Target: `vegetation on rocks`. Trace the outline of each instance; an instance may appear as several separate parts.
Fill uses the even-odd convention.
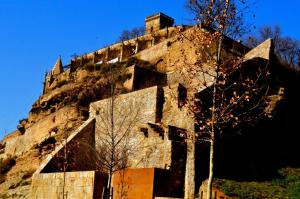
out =
[[[0,154],[3,154],[5,151],[5,143],[0,142]]]
[[[59,88],[63,86],[64,85],[68,84],[70,82],[66,80],[61,80],[63,81],[58,82],[55,88]]]
[[[16,160],[15,159],[17,158],[13,157],[10,156],[4,159],[0,159],[0,184],[4,182],[6,177],[6,175],[12,167],[16,164]]]
[[[247,198],[258,199],[262,198],[269,199],[277,199],[286,198],[295,199],[299,198],[300,192],[300,168],[283,168],[278,171],[279,176],[269,181],[259,182],[255,181],[249,182],[239,182],[231,180],[220,179],[216,179],[215,184],[219,189],[227,195],[236,198]]]

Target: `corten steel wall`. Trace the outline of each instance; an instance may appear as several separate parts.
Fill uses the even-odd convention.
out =
[[[174,182],[172,182],[171,172],[167,170],[154,168],[142,169],[128,169],[116,172],[113,177],[113,199],[120,199],[124,198],[129,199],[152,199],[156,197],[168,197],[179,198],[183,196],[176,194],[170,185]]]
[[[153,199],[154,195],[153,196],[154,190],[154,179],[155,171],[154,167],[149,169],[129,169],[121,171],[115,173],[113,177],[113,193],[114,199],[120,199],[124,198],[131,199]]]
[[[89,171],[85,172],[69,172],[65,173],[65,184],[64,181],[64,173],[58,173],[38,174],[34,175],[30,192],[29,199],[59,199],[63,198],[63,192],[66,198],[71,199],[92,199],[101,196],[103,188],[105,184],[106,177],[97,175],[96,176],[95,171]]]

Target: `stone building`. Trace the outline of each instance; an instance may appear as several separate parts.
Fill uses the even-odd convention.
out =
[[[174,19],[162,13],[158,13],[151,16],[146,17],[146,21],[145,19],[146,25],[146,34],[151,34],[156,32],[160,30],[165,28],[172,27],[174,23]]]
[[[75,108],[71,106],[59,107],[59,102],[55,97],[60,96],[64,89],[74,90],[79,84],[84,87],[91,74],[82,68],[92,68],[94,73],[94,69],[104,70],[107,64],[117,64],[129,63],[133,60],[141,60],[126,67],[126,80],[122,85],[126,92],[116,96],[113,103],[115,104],[113,111],[115,118],[114,125],[120,135],[126,135],[125,141],[121,143],[123,148],[128,148],[126,159],[126,170],[116,171],[113,178],[113,190],[114,198],[122,198],[119,194],[126,194],[126,198],[147,198],[161,198],[165,197],[182,198],[184,194],[184,189],[189,189],[184,184],[187,171],[195,166],[190,164],[186,132],[195,130],[194,121],[184,105],[189,94],[181,77],[180,70],[185,64],[186,58],[190,61],[196,61],[195,46],[193,42],[181,42],[181,36],[191,34],[198,27],[182,26],[173,26],[175,20],[161,12],[146,18],[146,30],[145,35],[126,41],[121,42],[72,59],[68,68],[64,70],[60,57],[51,71],[46,76],[42,95],[33,107],[51,108],[47,111],[46,116],[41,119],[32,111],[29,118],[30,124],[24,136],[11,139],[6,144],[8,154],[17,153],[21,155],[50,135],[57,125],[67,126],[68,122],[81,116]],[[96,163],[95,158],[101,151],[107,136],[107,124],[110,116],[108,108],[112,104],[111,98],[103,98],[88,104],[88,118],[76,129],[67,134],[39,166],[33,175],[29,198],[70,198],[100,198],[107,182],[107,177]],[[257,58],[270,59],[271,42],[269,41],[249,52],[244,59],[249,60]],[[232,47],[227,50],[229,55],[240,57],[247,49],[237,42],[229,39],[225,41]],[[25,148],[16,146],[16,143],[29,143]],[[198,30],[205,35],[207,30]],[[211,78],[207,78],[207,83],[211,84]],[[205,87],[200,87],[199,92],[203,91]],[[125,184],[126,189],[120,192]],[[207,66],[207,70],[211,70],[211,66]],[[194,173],[190,178],[195,178]],[[198,186],[196,192],[200,191]],[[127,132],[122,132],[123,128]]]

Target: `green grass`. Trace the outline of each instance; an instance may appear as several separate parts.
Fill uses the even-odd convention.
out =
[[[215,186],[227,195],[236,198],[240,198],[247,199],[245,198],[254,199],[262,199],[260,198],[269,199],[300,199],[300,168],[283,168],[278,171],[282,178],[276,178],[271,181],[261,182],[239,182],[230,180],[220,179],[215,179]]]

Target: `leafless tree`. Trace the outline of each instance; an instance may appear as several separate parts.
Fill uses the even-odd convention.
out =
[[[267,39],[272,38],[274,42],[274,49],[275,53],[280,60],[285,64],[289,65],[293,67],[299,67],[300,43],[299,41],[294,39],[290,37],[286,37],[282,36],[281,29],[278,25],[273,27],[269,26],[262,26],[264,27],[260,28],[257,35],[250,36],[246,41],[246,44],[250,46],[248,47],[253,47],[257,45],[263,41]]]
[[[243,33],[243,14],[240,9],[247,9],[246,1],[230,0],[189,0],[186,5],[194,15],[199,28],[194,28],[192,34],[182,36],[182,41],[194,43],[196,48],[197,60],[192,63],[186,56],[185,65],[181,73],[185,80],[190,94],[187,106],[191,116],[195,118],[197,129],[195,132],[191,132],[189,139],[194,143],[200,141],[208,141],[210,144],[210,151],[209,174],[207,190],[207,198],[211,199],[213,176],[214,178],[214,155],[215,141],[221,133],[240,127],[242,122],[256,120],[263,109],[264,100],[260,96],[264,95],[267,91],[268,86],[264,84],[268,74],[268,67],[264,64],[258,64],[255,71],[250,72],[244,64],[242,60],[236,59],[226,53],[225,44],[229,42],[233,43],[235,42],[226,36],[236,37]],[[193,198],[191,191],[185,190],[185,198]],[[194,151],[194,147],[190,148]]]
[[[143,27],[136,27],[130,30],[123,30],[118,40],[118,42],[120,42],[132,39],[143,35],[145,31],[145,28]]]
[[[133,141],[133,131],[139,120],[139,107],[134,106],[134,103],[126,102],[126,106],[120,106],[123,102],[117,101],[118,95],[118,89],[121,89],[118,85],[118,80],[124,73],[121,68],[113,69],[111,68],[108,76],[110,87],[110,98],[107,99],[97,111],[96,134],[96,149],[95,147],[96,155],[96,162],[99,168],[108,173],[107,198],[112,197],[112,177],[115,172],[124,169],[128,167],[128,158],[133,153],[137,146],[135,146],[136,142]]]

